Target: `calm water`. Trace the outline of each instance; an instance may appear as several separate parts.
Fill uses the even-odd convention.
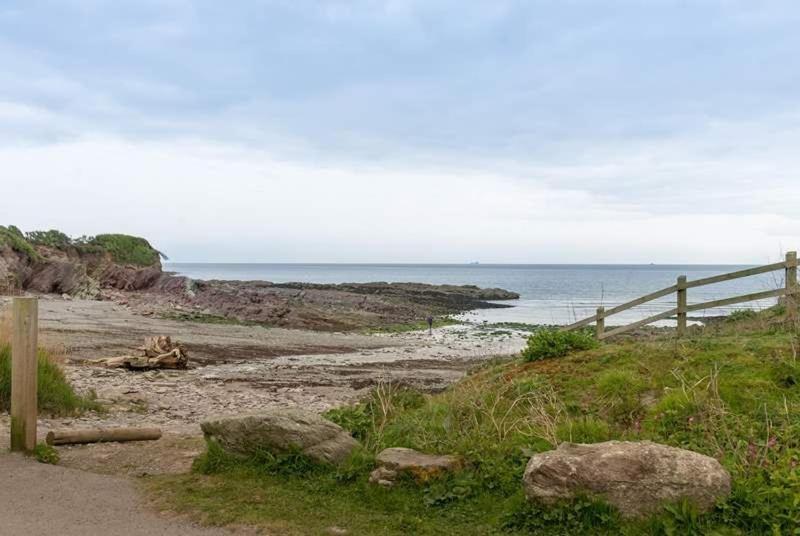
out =
[[[591,315],[600,304],[609,307],[674,284],[678,275],[685,275],[691,280],[742,269],[749,266],[719,265],[422,265],[400,264],[242,264],[166,263],[165,268],[196,279],[263,280],[275,282],[306,282],[329,283],[358,282],[414,282],[438,284],[468,284],[483,287],[499,287],[520,293],[521,299],[510,303],[514,308],[475,311],[466,315],[470,319],[493,322],[508,321],[535,323],[563,324]],[[781,271],[689,290],[689,304],[776,288],[783,284]],[[615,316],[607,323],[616,324],[636,320],[674,307],[674,295]],[[774,299],[696,313],[695,316],[722,314],[744,307],[762,308],[774,304]]]

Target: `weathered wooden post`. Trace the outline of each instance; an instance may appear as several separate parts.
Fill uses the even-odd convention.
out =
[[[686,283],[687,279],[685,275],[677,277],[677,337],[682,337],[685,335],[687,328],[687,308],[688,304]]]
[[[38,307],[38,300],[34,298],[13,298],[12,366],[11,383],[11,412],[10,445],[12,451],[32,451],[36,445],[37,433],[37,363]]]
[[[798,262],[796,250],[786,253],[785,285],[786,291],[786,298],[785,302],[786,306],[787,317],[793,320],[797,319],[798,313],[798,301],[800,298],[797,294],[798,290],[797,270]]]
[[[601,306],[597,308],[596,313],[597,318],[596,325],[596,338],[601,341],[605,328],[605,307]]]

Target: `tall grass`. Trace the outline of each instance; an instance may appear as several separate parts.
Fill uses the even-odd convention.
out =
[[[75,415],[85,410],[97,409],[97,404],[89,397],[84,397],[77,394],[67,380],[59,364],[63,361],[63,348],[50,349],[39,349],[37,356],[38,363],[37,376],[37,395],[39,412],[55,416]],[[9,411],[11,395],[11,320],[7,310],[0,313],[0,412]]]

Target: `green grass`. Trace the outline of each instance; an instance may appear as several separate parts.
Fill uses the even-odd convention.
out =
[[[162,254],[153,248],[148,241],[143,238],[120,234],[102,234],[94,237],[88,244],[98,246],[109,253],[115,262],[121,264],[127,264],[141,266],[151,266],[157,263]]]
[[[19,229],[14,226],[0,226],[0,244],[6,244],[14,250],[25,255],[32,260],[36,260],[40,257],[32,245],[25,239],[25,237]]]
[[[36,460],[42,463],[55,465],[59,463],[60,457],[56,449],[46,443],[37,443],[33,450],[32,454]]]
[[[246,522],[288,534],[324,534],[328,526],[342,527],[354,534],[764,534],[796,534],[800,521],[800,343],[796,331],[768,320],[693,332],[693,337],[679,341],[666,337],[612,343],[550,359],[490,363],[440,395],[425,395],[383,384],[358,405],[329,412],[326,416],[353,432],[365,448],[345,469],[310,467],[295,461],[279,470],[273,460],[231,461],[211,449],[194,474],[153,479],[150,483],[162,502],[179,510],[199,514],[213,524]],[[580,499],[550,506],[527,502],[522,495],[521,477],[529,457],[564,441],[597,442],[610,439],[649,440],[697,451],[716,458],[732,473],[733,494],[708,513],[699,515],[691,504],[666,505],[662,514],[640,522],[622,521],[612,508],[596,500]],[[366,484],[372,455],[389,446],[408,447],[431,453],[459,454],[468,462],[465,471],[421,485],[404,482],[397,489],[386,490]]]
[[[83,411],[91,409],[98,409],[98,405],[89,398],[82,397],[76,394],[67,380],[59,366],[52,362],[44,351],[40,350],[38,354],[37,390],[38,406],[40,413],[56,416],[65,416],[78,414]],[[0,348],[0,411],[9,411],[11,394],[11,347],[3,344]]]
[[[156,264],[164,255],[155,249],[143,238],[121,234],[103,234],[92,237],[85,236],[74,239],[58,230],[34,231],[23,233],[16,227],[12,226],[0,226],[0,244],[6,244],[16,251],[24,254],[33,260],[39,260],[41,257],[34,246],[44,246],[64,250],[71,248],[87,253],[109,253],[113,261],[120,264],[126,264],[140,266],[151,266]]]

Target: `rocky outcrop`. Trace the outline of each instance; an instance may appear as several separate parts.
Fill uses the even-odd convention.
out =
[[[322,284],[306,283],[292,283],[276,284],[275,286],[281,288],[304,290],[333,291],[365,295],[379,295],[385,297],[410,300],[416,303],[465,310],[480,308],[497,308],[508,307],[503,304],[487,303],[491,301],[498,301],[519,299],[519,294],[499,288],[482,288],[472,285],[435,285],[419,283],[400,283],[373,282],[365,283]]]
[[[348,433],[339,426],[316,414],[297,409],[278,409],[245,416],[223,417],[207,420],[200,425],[207,440],[215,442],[229,453],[242,456],[251,456],[267,450],[276,454],[283,454],[297,450],[314,460],[321,463],[337,464],[343,462],[358,445],[357,441]]]
[[[445,473],[454,471],[462,467],[462,460],[456,456],[444,455],[435,455],[425,454],[412,449],[396,447],[386,449],[379,453],[376,459],[378,466],[370,475],[370,483],[377,484],[386,487],[391,487],[399,476],[408,475],[418,482],[426,482],[432,478],[440,476]]]
[[[623,516],[637,518],[658,512],[665,504],[685,499],[691,501],[702,511],[710,509],[717,501],[730,493],[731,481],[730,476],[717,460],[695,452],[645,441],[641,442],[610,441],[596,444],[561,444],[557,450],[536,454],[530,459],[523,477],[525,492],[528,498],[547,502],[559,499],[568,499],[580,495],[599,497],[617,508]]]
[[[343,331],[425,321],[427,315],[442,316],[482,308],[507,307],[496,301],[518,299],[518,294],[500,289],[484,289],[474,286],[434,285],[415,283],[352,283],[331,285],[304,283],[277,284],[265,281],[194,281],[185,277],[163,273],[158,252],[145,239],[123,235],[102,235],[92,238],[72,239],[57,230],[24,234],[15,227],[0,227],[0,292],[28,291],[97,299],[110,299],[129,306],[138,312],[191,320],[253,323],[290,328]]]
[[[121,262],[115,257],[120,253],[106,249],[98,243],[73,241],[64,235],[58,247],[31,242],[16,228],[0,226],[0,292],[27,291],[43,293],[64,294],[81,297],[96,298],[100,296],[103,289],[137,291],[152,287],[163,275],[158,252],[150,247],[144,239],[124,236],[141,248],[150,248],[151,256],[146,266]],[[119,238],[124,235],[111,235]]]

